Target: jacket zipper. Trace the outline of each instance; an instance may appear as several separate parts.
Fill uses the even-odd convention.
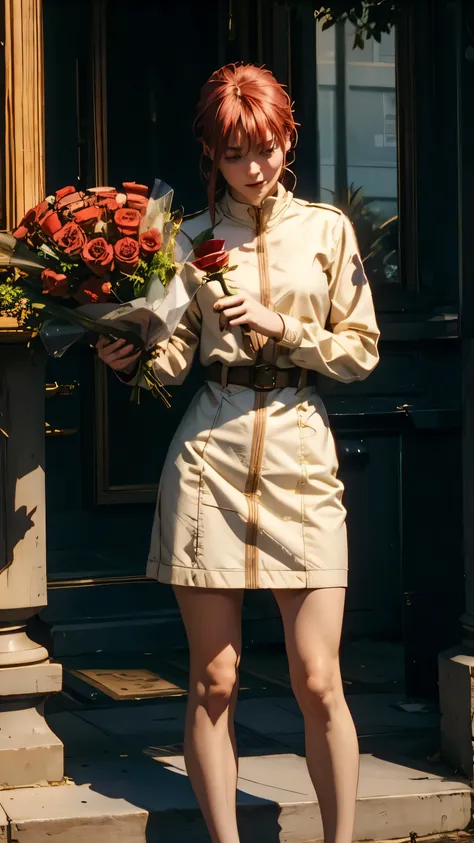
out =
[[[259,512],[259,488],[264,448],[267,416],[265,392],[256,392],[254,406],[254,421],[249,469],[245,490],[248,504],[248,517],[245,541],[245,588],[259,589],[259,563],[258,540]],[[260,291],[260,301],[266,308],[271,305],[267,250],[261,209],[256,209],[256,225],[257,251]]]

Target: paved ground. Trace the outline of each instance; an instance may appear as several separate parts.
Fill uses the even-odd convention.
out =
[[[94,704],[81,701],[77,693],[58,699],[51,705],[47,720],[65,744],[67,783],[57,787],[42,787],[0,792],[0,830],[3,808],[9,828],[0,839],[22,843],[102,843],[209,843],[185,771],[181,752],[185,696],[115,703],[99,692]],[[357,652],[344,668],[348,699],[359,733],[362,756],[355,839],[407,838],[414,831],[418,836],[463,828],[469,823],[471,795],[467,785],[438,762],[438,714],[434,705],[418,701],[406,703],[394,660],[374,644],[371,651]],[[282,653],[275,652],[253,661],[248,658],[236,717],[239,751],[241,759],[238,798],[242,843],[308,843],[322,838],[319,808],[305,767],[303,721],[289,690]],[[169,677],[179,688],[179,677],[170,671]],[[178,671],[185,668],[179,656],[175,658]]]

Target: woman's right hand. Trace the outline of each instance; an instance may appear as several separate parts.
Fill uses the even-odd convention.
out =
[[[99,358],[114,370],[123,372],[128,375],[132,373],[142,353],[141,350],[132,355],[134,348],[133,344],[126,344],[126,340],[122,339],[112,342],[102,335],[96,345]]]

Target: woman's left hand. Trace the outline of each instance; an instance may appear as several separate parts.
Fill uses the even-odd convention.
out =
[[[284,327],[281,317],[258,302],[242,294],[221,298],[214,305],[214,310],[228,320],[229,327],[248,325],[254,331],[267,337],[280,341],[283,337]]]

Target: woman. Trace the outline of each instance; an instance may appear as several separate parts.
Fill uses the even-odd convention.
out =
[[[239,294],[225,297],[217,280],[202,286],[172,339],[161,347],[153,364],[163,383],[182,383],[198,346],[209,379],[186,413],[173,441],[163,471],[147,571],[149,576],[173,585],[187,632],[191,661],[185,744],[187,770],[214,843],[238,843],[236,807],[237,762],[233,722],[241,646],[241,610],[244,588],[271,588],[282,615],[293,690],[304,715],[308,768],[320,802],[326,843],[349,843],[352,836],[358,773],[358,745],[354,727],[343,693],[338,657],[347,577],[345,515],[334,444],[324,407],[315,389],[317,373],[345,382],[365,379],[377,364],[378,331],[371,297],[350,223],[337,208],[296,200],[282,185],[287,156],[297,140],[290,98],[267,69],[232,64],[214,73],[203,88],[195,126],[208,166],[209,210],[188,221],[184,229],[191,240],[210,227],[230,252],[231,276]],[[99,357],[124,377],[137,364],[132,347],[100,340]],[[225,193],[216,200],[218,179],[225,181]]]

